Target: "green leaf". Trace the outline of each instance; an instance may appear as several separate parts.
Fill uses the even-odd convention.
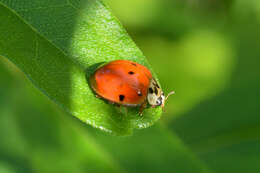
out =
[[[30,173],[34,172],[41,173],[47,173],[58,172],[69,173],[74,172],[78,173],[82,172],[109,172],[118,173],[123,172],[110,155],[95,143],[96,140],[73,124],[79,121],[74,118],[65,115],[56,109],[49,101],[46,97],[42,97],[42,94],[32,86],[30,82],[24,78],[24,75],[20,75],[16,72],[10,74],[10,66],[8,70],[0,60],[0,81],[1,85],[0,90],[0,108],[1,112],[0,121],[0,173],[6,173],[13,172]]]
[[[163,172],[199,173],[211,173],[212,171],[191,152],[182,142],[177,136],[169,132],[166,128],[161,125],[154,125],[153,127],[140,131],[136,132],[133,136],[121,138],[108,136],[101,133],[94,132],[96,141],[103,144],[104,148],[111,153],[113,153],[114,158],[118,160],[121,166],[125,168],[129,172],[148,172],[152,173]]]
[[[2,84],[0,88],[0,108],[1,112],[0,121],[0,151],[1,155],[0,170],[6,172],[9,170],[15,170],[12,172],[22,172],[26,173],[35,172],[41,173],[56,172],[60,172],[69,173],[74,172],[78,173],[93,172],[105,173],[110,172],[120,173],[121,172],[148,172],[152,173],[163,172],[172,172],[170,171],[185,173],[207,173],[211,172],[192,152],[185,147],[178,137],[171,133],[165,128],[159,125],[139,131],[132,136],[124,137],[111,136],[101,132],[99,133],[93,128],[86,126],[70,116],[65,116],[55,109],[52,104],[35,89],[31,85],[28,80],[24,80],[24,76],[20,79],[16,72],[10,75],[10,71],[3,68],[0,61],[0,83]],[[3,78],[3,76],[8,76],[8,78]],[[19,84],[19,88],[15,87]]]
[[[144,128],[152,125],[161,116],[161,108],[154,109],[150,108],[146,109],[142,117],[138,116],[138,108],[129,108],[126,114],[121,113],[120,109],[100,99],[96,98],[88,84],[88,79],[95,69],[100,63],[118,59],[128,59],[150,67],[142,53],[136,46],[122,27],[118,21],[111,13],[108,7],[101,2],[96,0],[92,0],[81,2],[74,0],[59,0],[47,1],[43,0],[33,1],[22,0],[18,1],[10,1],[0,0],[0,56],[7,58],[20,68],[34,84],[38,88],[53,101],[59,105],[66,111],[75,116],[84,122],[107,132],[119,135],[126,135],[131,134],[134,128]]]

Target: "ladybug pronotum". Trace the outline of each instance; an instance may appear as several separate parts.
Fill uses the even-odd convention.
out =
[[[108,63],[98,68],[90,78],[90,84],[97,96],[109,101],[111,103],[115,103],[119,105],[134,107],[140,106],[140,115],[146,107],[147,103],[153,107],[159,106],[164,107],[165,102],[169,96],[175,92],[172,92],[166,97],[156,81],[152,76],[151,72],[144,66],[135,62],[127,60],[116,60]]]

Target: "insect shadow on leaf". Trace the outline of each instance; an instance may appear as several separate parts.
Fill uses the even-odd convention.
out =
[[[96,94],[93,90],[91,86],[90,78],[100,66],[106,63],[107,62],[99,62],[101,63],[96,63],[92,65],[91,65],[87,68],[85,70],[85,75],[86,83],[88,83],[88,85],[92,92],[96,95]]]
[[[96,63],[92,65],[90,65],[87,69],[86,67],[85,74],[86,79],[88,82],[90,77],[93,73],[94,74],[95,71],[102,65],[106,63],[107,62],[98,62],[100,63]]]

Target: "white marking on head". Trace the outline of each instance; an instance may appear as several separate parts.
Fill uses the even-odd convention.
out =
[[[157,83],[154,79],[152,79],[149,86],[148,91],[147,99],[149,104],[152,106],[159,106],[164,105],[165,99],[165,97],[161,89]]]

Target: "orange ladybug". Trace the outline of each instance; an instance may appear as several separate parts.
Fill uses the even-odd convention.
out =
[[[153,107],[159,106],[164,107],[165,101],[169,96],[175,92],[172,92],[165,98],[164,94],[156,81],[152,76],[151,72],[144,66],[132,61],[126,60],[115,60],[104,65],[98,68],[90,78],[90,84],[97,96],[109,101],[111,103],[115,103],[120,105],[133,107],[140,106],[140,115],[147,105],[147,103]]]

